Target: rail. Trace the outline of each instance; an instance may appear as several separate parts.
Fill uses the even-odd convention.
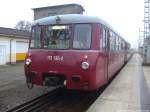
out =
[[[63,90],[62,88],[58,88],[54,90],[50,92],[36,98],[32,100],[18,106],[7,111],[5,112],[37,112],[41,110],[47,106],[47,105],[55,103],[60,97],[57,96],[62,96],[58,94],[61,94]]]

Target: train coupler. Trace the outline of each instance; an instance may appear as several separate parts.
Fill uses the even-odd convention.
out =
[[[47,87],[56,86],[54,87],[59,86],[63,86],[61,87],[66,86],[66,81],[64,77],[63,76],[55,75],[45,75],[43,79],[43,86],[49,86]]]
[[[26,83],[28,88],[31,89],[34,87],[33,80],[34,75],[33,74],[29,74],[27,75],[26,76]]]

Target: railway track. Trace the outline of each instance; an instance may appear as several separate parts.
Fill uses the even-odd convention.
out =
[[[7,111],[5,112],[36,112],[40,111],[46,107],[46,106],[54,103],[60,99],[61,95],[59,94],[63,93],[63,89],[62,88],[58,88],[50,92],[36,98],[30,101],[18,106]]]

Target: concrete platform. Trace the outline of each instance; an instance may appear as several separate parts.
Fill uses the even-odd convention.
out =
[[[148,67],[142,66],[142,59],[139,54],[135,54],[132,58],[120,72],[112,82],[99,97],[88,110],[87,112],[150,112],[150,71],[150,67]]]

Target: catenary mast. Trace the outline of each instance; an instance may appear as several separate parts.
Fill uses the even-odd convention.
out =
[[[143,63],[145,65],[150,65],[150,0],[145,0],[144,6],[145,4],[144,9],[144,30],[143,35],[144,33],[143,38],[143,54],[144,58]]]

